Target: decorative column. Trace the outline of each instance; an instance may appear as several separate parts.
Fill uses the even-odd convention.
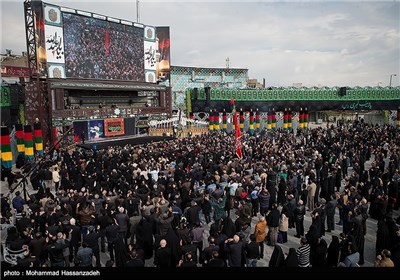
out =
[[[34,126],[34,135],[35,151],[37,151],[42,158],[43,154],[43,144],[42,131],[40,122],[35,122],[33,126]]]
[[[273,107],[272,114],[272,121],[271,126],[273,130],[276,130],[276,112],[274,108]]]
[[[25,125],[24,127],[24,131],[25,149],[25,155],[28,160],[32,160],[34,157],[34,153],[33,142],[32,137],[33,137],[32,133],[32,129],[31,125]]]
[[[250,110],[249,121],[249,131],[252,136],[254,133],[254,113],[252,109]]]
[[[24,133],[23,129],[23,125],[21,124],[16,124],[16,133],[17,149],[18,153],[23,154],[25,153]]]
[[[240,118],[240,122],[239,127],[241,132],[243,132],[244,128],[244,113],[241,107],[240,112],[240,116],[239,114]]]
[[[213,111],[214,110],[210,109],[209,118],[209,130],[211,133],[214,129],[214,118]]]
[[[222,118],[223,125],[222,126],[222,131],[225,132],[226,132],[227,128],[227,117],[225,109],[223,109]]]
[[[260,131],[260,124],[261,126],[260,121],[261,117],[260,119],[260,113],[257,107],[256,111],[255,122],[256,122],[255,127],[256,131]]]
[[[2,125],[1,130],[1,164],[4,168],[11,169],[12,167],[12,162],[13,158],[11,149],[9,132],[8,127]]]

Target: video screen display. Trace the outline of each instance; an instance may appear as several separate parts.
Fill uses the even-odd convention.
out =
[[[89,140],[97,140],[105,137],[104,132],[104,121],[102,120],[92,120],[88,122],[88,130]]]
[[[114,118],[110,119],[104,119],[104,132],[105,136],[112,136],[123,135],[125,134],[124,127],[124,119],[122,118]]]
[[[66,78],[80,78],[103,79],[118,80],[145,81],[144,60],[144,47],[143,28],[116,23],[69,13],[63,13],[63,27],[65,56]]]
[[[73,122],[74,136],[74,142],[78,143],[82,143],[86,140],[88,139],[88,129],[87,122],[85,121],[76,121],[78,122]]]

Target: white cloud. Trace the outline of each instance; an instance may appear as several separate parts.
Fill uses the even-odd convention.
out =
[[[375,85],[379,82],[383,82],[383,86],[389,83],[390,74],[397,73],[397,77],[393,78],[392,85],[399,85],[400,67],[400,1],[387,2],[351,1],[320,2],[316,1],[307,2],[301,1],[286,2],[278,1],[161,1],[142,0],[140,4],[140,22],[157,26],[170,26],[171,38],[171,55],[172,65],[207,67],[225,67],[225,58],[230,57],[230,66],[237,68],[248,68],[250,77],[259,79],[266,78],[267,85],[276,85],[289,86],[296,82],[300,82],[307,86],[320,84],[329,86],[342,85],[360,86]],[[2,53],[7,48],[19,52],[26,49],[24,25],[23,3],[15,1],[1,2],[1,21],[2,25],[1,48]],[[77,1],[62,1],[48,0],[47,2],[133,21],[136,20],[136,1]]]

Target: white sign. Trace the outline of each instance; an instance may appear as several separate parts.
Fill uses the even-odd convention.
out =
[[[64,50],[64,46],[63,29],[60,27],[48,25],[45,25],[45,40],[46,52],[47,62],[60,63],[65,63]]]
[[[145,70],[156,70],[156,62],[157,64],[156,57],[156,42],[144,41],[144,54]]]

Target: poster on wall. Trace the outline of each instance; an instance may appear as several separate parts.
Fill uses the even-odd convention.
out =
[[[124,119],[122,118],[114,118],[110,119],[104,119],[104,135],[107,136],[125,135],[124,126]]]

